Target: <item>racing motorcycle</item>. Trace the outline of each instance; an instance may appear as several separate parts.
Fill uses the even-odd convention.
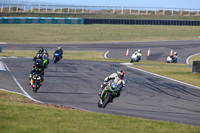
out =
[[[61,56],[61,52],[54,51],[56,52],[54,52],[54,58],[53,56],[54,62],[55,63],[56,63],[60,60]]]
[[[49,59],[47,55],[44,55],[42,56],[43,60],[43,65],[45,70],[47,68],[49,63]]]
[[[176,62],[180,59],[178,58],[173,58],[173,56],[168,56],[167,59],[166,63],[178,63]]]
[[[108,103],[112,102],[112,101],[117,95],[117,93],[115,91],[117,90],[118,86],[117,84],[112,82],[108,82],[107,86],[101,91],[99,92],[100,100],[98,102],[98,107],[103,108],[105,108]]]
[[[31,87],[33,88],[33,92],[37,92],[38,88],[39,89],[41,85],[41,77],[39,72],[35,72],[32,74],[31,81]]]
[[[130,63],[135,62],[139,62],[141,60],[142,54],[140,53],[136,53],[132,54],[132,55]]]

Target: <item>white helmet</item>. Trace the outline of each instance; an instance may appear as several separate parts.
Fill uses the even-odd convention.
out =
[[[59,51],[61,48],[62,47],[58,47]]]
[[[141,53],[141,49],[138,49],[138,52]]]

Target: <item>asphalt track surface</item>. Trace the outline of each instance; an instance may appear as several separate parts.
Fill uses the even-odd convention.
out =
[[[32,63],[32,58],[3,58],[2,60],[11,71],[0,71],[0,88],[14,92],[23,93],[14,80],[11,75],[15,77],[23,89],[33,98],[43,102],[64,105],[66,106],[88,111],[112,114],[139,117],[156,120],[160,120],[193,125],[200,125],[200,89],[174,81],[133,69],[119,63],[91,61],[66,60],[62,60],[56,64],[51,61],[48,68],[45,71],[45,75],[43,85],[38,91],[38,93],[34,93],[29,85],[28,75],[29,75]],[[41,46],[50,51],[55,50],[57,46],[61,46],[64,51],[110,51],[107,55],[108,58],[131,58],[124,55],[127,48],[133,52],[139,48],[143,51],[143,60],[152,60],[164,62],[171,49],[178,52],[180,57],[179,62],[184,63],[187,57],[193,54],[199,53],[200,45],[200,41],[185,41],[141,42],[117,43],[105,43],[83,44],[5,44],[1,45],[4,50],[38,50]],[[118,69],[122,69],[125,71],[126,83],[126,87],[119,98],[114,99],[113,103],[109,103],[105,109],[99,108],[97,107],[99,87],[105,77],[116,71]],[[145,53],[149,48],[151,51],[150,57],[147,57]]]

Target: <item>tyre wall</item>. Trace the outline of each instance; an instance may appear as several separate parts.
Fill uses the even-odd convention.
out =
[[[0,17],[0,24],[83,24],[84,22],[84,20],[80,18],[57,18],[41,17]]]

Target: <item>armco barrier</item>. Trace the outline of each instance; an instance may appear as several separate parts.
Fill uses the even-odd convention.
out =
[[[84,20],[80,18],[58,18],[42,17],[0,17],[0,24],[84,24]]]
[[[200,20],[155,20],[139,19],[106,19],[96,18],[98,19],[90,18],[85,18],[84,20],[84,24],[121,24],[138,25],[175,25],[184,26],[182,25],[187,26],[200,26]]]

